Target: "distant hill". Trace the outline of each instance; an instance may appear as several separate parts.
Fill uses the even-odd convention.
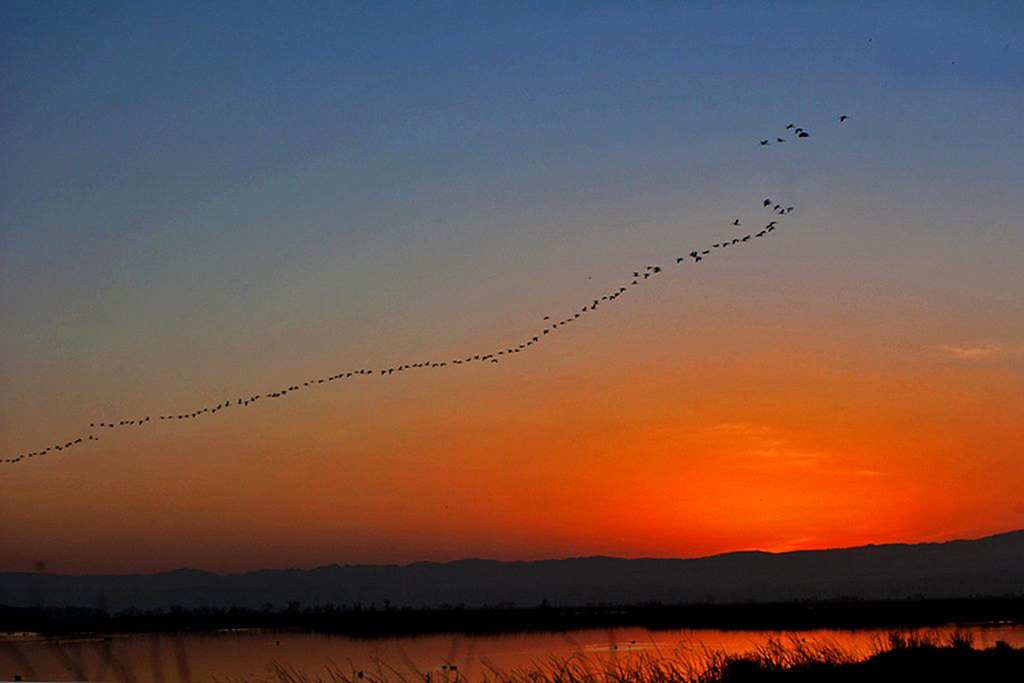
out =
[[[779,553],[739,552],[694,559],[627,559],[592,557],[559,560],[510,562],[470,559],[444,563],[420,562],[407,565],[331,565],[308,570],[266,570],[224,575],[189,569],[150,574],[76,576],[41,573],[0,573],[0,606],[103,606],[111,612],[133,607],[143,610],[176,605],[190,608],[243,606],[256,608],[269,601],[278,609],[294,599],[306,605],[354,603],[418,607],[449,605],[482,606],[512,603],[533,607],[546,599],[551,605],[636,604],[654,600],[669,603],[780,601],[850,597],[869,599],[898,599],[922,595],[933,599],[987,595],[1024,594],[1024,529],[979,539],[933,543],[872,545],[852,548]]]

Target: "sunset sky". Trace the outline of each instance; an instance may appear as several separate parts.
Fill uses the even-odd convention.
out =
[[[742,549],[781,550],[972,537],[1024,527],[1024,7],[1018,2],[807,2],[656,3],[139,3],[3,2],[0,18],[0,459],[87,433],[92,421],[179,412],[349,369],[491,352],[544,328],[543,317],[569,315],[646,264],[662,264],[666,274],[506,361],[332,384],[203,419],[102,434],[100,443],[0,467],[0,569],[119,573],[193,567],[217,571],[463,558],[530,559],[588,555],[684,557]],[[773,236],[676,268],[674,257],[765,223],[764,196],[797,207]],[[766,146],[790,121],[809,130],[810,139]]]

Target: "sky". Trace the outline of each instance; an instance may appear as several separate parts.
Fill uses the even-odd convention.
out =
[[[531,559],[592,555],[687,557],[742,549],[783,550],[974,537],[1024,527],[1024,192],[1024,8],[1018,2],[360,3],[30,3],[0,4],[0,448],[5,458],[88,432],[89,422],[179,412],[341,371],[494,351],[573,311],[647,263],[666,267],[656,280],[506,361],[320,387],[208,418],[113,432],[72,451],[0,466],[0,570],[119,573],[193,567],[218,571],[464,558]],[[766,222],[765,196],[796,207],[773,236],[676,269],[673,258]],[[810,131],[808,139],[764,146],[792,122]]]

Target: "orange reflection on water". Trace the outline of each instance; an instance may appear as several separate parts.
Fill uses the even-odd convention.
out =
[[[497,671],[548,665],[553,661],[579,656],[598,666],[603,662],[621,662],[638,654],[683,659],[699,670],[709,652],[743,653],[776,639],[786,643],[795,638],[807,644],[832,643],[859,657],[868,656],[889,631],[881,629],[846,630],[818,629],[799,631],[688,629],[652,631],[638,626],[604,630],[582,630],[559,633],[530,633],[478,636],[444,634],[396,638],[365,639],[304,633],[248,630],[204,634],[142,635],[53,640],[28,636],[7,636],[0,639],[0,672],[21,674],[27,680],[71,681],[76,680],[133,681],[137,683],[170,683],[174,681],[261,680],[270,678],[273,663],[328,680],[329,667],[351,673],[362,671],[406,676],[430,673],[433,681],[453,680],[456,675],[474,682]],[[989,648],[999,639],[1017,647],[1024,646],[1024,624],[977,624],[962,626],[951,625],[930,630],[944,637],[958,630],[971,632],[975,648]]]

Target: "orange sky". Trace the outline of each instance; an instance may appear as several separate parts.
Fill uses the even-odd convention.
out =
[[[209,420],[110,435],[90,450],[5,471],[5,568],[25,568],[41,558],[55,571],[123,571],[195,566],[217,570],[485,556],[512,559],[598,554],[633,556],[689,556],[747,548],[781,550],[977,536],[1024,525],[1024,424],[1019,419],[1021,373],[1014,360],[952,358],[950,350],[913,342],[887,343],[916,326],[894,317],[863,328],[855,318],[843,333],[798,322],[802,315],[818,316],[811,295],[754,301],[732,284],[713,296],[733,303],[736,315],[713,314],[714,304],[692,302],[665,316],[661,307],[701,277],[725,281],[742,265],[723,263],[720,269],[661,283],[650,299],[595,318],[543,348],[502,364],[328,388]],[[685,320],[709,316],[692,332]]]
[[[604,3],[472,6],[451,17],[428,5],[328,4],[311,13],[276,7],[110,5],[106,10],[3,2],[0,18],[0,71],[5,77],[0,143],[0,459],[80,435],[89,423],[186,411],[348,369],[487,353],[539,332],[545,317],[571,314],[649,263],[666,267],[656,280],[505,362],[333,384],[207,418],[104,434],[102,442],[0,468],[0,570],[26,570],[42,559],[54,572],[147,571],[189,566],[222,571],[332,563],[606,555],[683,557],[750,548],[773,550],[972,537],[1024,527],[1024,230],[1022,8],[809,5],[780,14],[775,7],[680,3],[636,8]],[[766,224],[765,196],[795,207],[774,235],[676,267],[675,257]],[[768,145],[793,120],[812,134]]]

